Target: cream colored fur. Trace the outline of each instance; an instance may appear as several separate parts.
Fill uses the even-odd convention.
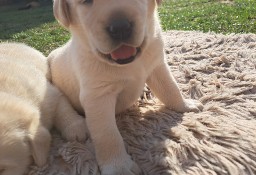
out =
[[[9,43],[2,43],[0,46],[0,128],[0,175],[21,175],[25,173],[29,165],[34,161],[36,165],[41,167],[46,164],[51,141],[51,137],[49,130],[53,124],[61,131],[63,136],[69,140],[81,139],[85,139],[85,121],[73,109],[70,104],[57,88],[53,86],[48,82],[47,77],[49,78],[49,72],[47,60],[41,53],[23,44]]]
[[[157,14],[157,4],[161,1],[147,0],[94,0],[91,4],[87,4],[80,0],[54,0],[54,13],[57,20],[71,32],[72,37],[68,43],[52,52],[49,57],[53,83],[61,89],[70,100],[73,106],[81,113],[85,112],[87,124],[94,144],[98,163],[102,174],[107,175],[127,175],[140,174],[140,170],[136,164],[126,152],[122,138],[116,125],[115,114],[123,111],[128,108],[134,103],[141,93],[146,82],[155,94],[165,105],[178,112],[197,111],[203,107],[199,102],[183,98],[178,88],[176,81],[169,71],[166,63],[160,26]],[[112,18],[119,15],[123,15],[135,23],[133,36],[126,44],[136,47],[141,47],[142,52],[133,62],[125,65],[119,65],[109,61],[100,56],[99,52],[107,54],[121,45],[115,44],[110,40],[105,30],[108,22]]]

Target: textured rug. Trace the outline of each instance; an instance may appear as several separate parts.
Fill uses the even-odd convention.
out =
[[[117,124],[124,139],[128,152],[139,165],[146,175],[229,175],[256,175],[256,34],[238,34],[224,35],[211,33],[172,31],[165,33],[166,43],[166,52],[169,64],[185,96],[200,100],[204,105],[204,110],[199,113],[177,113],[166,108],[152,96],[149,90],[145,89],[144,96],[129,110],[117,116]],[[40,169],[34,166],[30,167],[29,175],[88,175],[99,174],[98,167],[94,155],[93,146],[89,138],[85,143],[71,142],[64,141],[57,133],[53,131],[53,143],[48,165]]]

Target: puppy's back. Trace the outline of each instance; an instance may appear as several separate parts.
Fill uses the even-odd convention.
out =
[[[47,64],[47,60],[46,60],[44,55],[40,52],[22,43],[1,43],[0,46],[0,53],[1,57],[8,57],[8,59],[12,59],[11,60],[20,62],[25,64],[29,63],[29,65],[33,65],[38,69],[42,71],[45,75],[48,75],[49,74],[49,70]]]
[[[40,101],[44,98],[45,90],[46,90],[47,82],[46,76],[48,76],[49,72],[47,61],[43,54],[36,50],[30,47],[23,44],[11,43],[4,43],[0,45],[0,91],[8,93],[18,97],[22,98],[27,101],[30,101],[32,105],[39,106]]]

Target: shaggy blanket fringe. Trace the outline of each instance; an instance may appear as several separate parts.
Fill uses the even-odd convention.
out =
[[[146,175],[256,175],[256,34],[236,34],[226,35],[210,33],[175,31],[165,32],[167,59],[173,73],[179,83],[181,89],[186,97],[200,100],[204,105],[204,110],[199,113],[177,113],[166,108],[155,98],[151,94],[148,89],[145,89],[144,97],[135,104],[132,108],[117,116],[117,125],[124,139],[127,151],[138,164]],[[53,132],[53,142],[48,165],[42,168],[31,165],[29,175],[91,175],[100,174],[94,154],[93,146],[89,138],[83,143],[64,141],[57,132]]]

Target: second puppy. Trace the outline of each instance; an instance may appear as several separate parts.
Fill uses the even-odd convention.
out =
[[[29,165],[34,161],[39,166],[46,164],[51,141],[51,136],[49,130],[53,124],[60,130],[63,136],[69,140],[82,140],[86,138],[85,124],[84,119],[75,112],[69,103],[59,90],[50,84],[46,78],[50,76],[46,58],[39,52],[34,49],[23,44],[9,43],[2,43],[0,46],[0,128],[0,175],[22,175],[26,172]]]

